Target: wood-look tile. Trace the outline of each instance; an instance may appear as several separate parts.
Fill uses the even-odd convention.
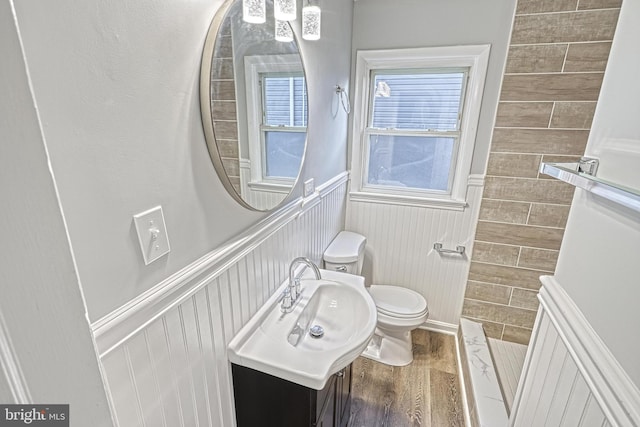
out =
[[[507,266],[502,266],[472,261],[470,267],[469,280],[511,286],[528,289],[538,290],[541,285],[539,278],[542,275],[547,275],[548,273],[543,271]]]
[[[547,154],[570,155],[580,156],[584,154],[589,133],[589,130],[529,129],[516,129],[500,128],[494,130],[491,148],[492,152],[528,153],[537,154]]]
[[[485,182],[484,197],[494,199],[508,200],[540,203],[567,204],[571,203],[574,191],[574,187],[561,181],[552,180],[517,178],[499,177],[490,177],[486,178]]]
[[[238,194],[241,194],[241,185],[240,178],[239,176],[233,177],[235,176],[229,176],[229,179],[233,187]]]
[[[226,139],[237,140],[238,136],[237,121],[214,121],[214,132],[217,139]]]
[[[553,128],[564,128],[589,129],[591,126],[596,106],[596,102],[557,102],[554,107],[550,125]]]
[[[223,36],[231,36],[231,19],[224,19],[220,24],[220,26],[218,30],[218,37]]]
[[[541,226],[565,228],[570,208],[570,206],[564,205],[542,204],[532,204],[531,211],[527,224]]]
[[[611,42],[596,42],[592,43],[584,43],[570,44],[568,50],[563,72],[587,72],[600,71],[604,72],[606,67],[611,47]]]
[[[229,158],[222,158],[222,160],[223,166],[228,176],[238,176],[240,175],[240,171],[239,162],[237,159]]]
[[[229,101],[231,100],[235,100],[235,82],[232,80],[214,80],[211,84],[211,96],[213,100],[225,100]]]
[[[545,128],[549,125],[553,104],[552,102],[500,102],[498,108],[495,127],[535,127]]]
[[[216,139],[218,151],[221,157],[228,158],[232,158],[239,159],[239,149],[237,140]]]
[[[485,320],[475,319],[471,319],[482,323],[483,329],[486,336],[492,338],[501,339],[503,334],[504,324],[496,323]]]
[[[517,288],[513,288],[513,291],[510,303],[510,306],[528,309],[531,310],[537,310],[539,303],[537,298],[538,292],[536,291]]]
[[[418,329],[412,332],[414,344],[414,361],[409,365],[402,367],[391,367],[360,356],[353,364],[353,373],[351,413],[348,425],[352,427],[413,426],[463,426],[462,405],[459,395],[459,382],[457,371],[455,344],[455,337]]]
[[[432,401],[431,410],[431,426],[465,427],[464,416],[462,410],[461,395],[459,391],[458,380],[457,375],[452,374],[436,370],[430,370],[430,393]]]
[[[505,244],[557,250],[559,249],[563,235],[563,230],[555,228],[538,227],[527,225],[497,223],[484,221],[479,221],[477,227],[476,236],[476,240],[486,241]]]
[[[484,198],[481,203],[479,218],[481,220],[512,223],[526,224],[530,208],[530,203],[524,202],[518,202],[499,200],[495,200]]]
[[[490,154],[488,162],[487,173],[488,176],[501,176],[512,177],[537,178],[541,159],[541,155],[528,154],[499,153],[495,152]]]
[[[529,344],[532,332],[532,326],[528,328],[523,328],[510,325],[505,325],[505,326],[502,338],[504,341],[508,341],[520,344],[528,345]]]
[[[508,305],[511,297],[511,292],[513,288],[507,286],[497,285],[472,281],[468,281],[465,294],[465,299],[470,299],[506,305]]]
[[[219,80],[224,79],[234,79],[234,64],[232,58],[214,58],[212,61],[212,67],[211,74],[213,79]]]
[[[569,13],[553,13],[516,16],[514,22],[511,44],[561,43],[568,42],[603,41],[612,40],[619,13],[619,9],[582,11]]]
[[[554,272],[557,264],[558,256],[558,251],[533,248],[522,248],[518,264],[521,267],[548,271],[552,273]]]
[[[519,45],[510,47],[508,52],[505,73],[542,73],[561,72],[562,70],[567,49],[567,44],[552,44],[550,45]]]
[[[212,101],[212,115],[214,120],[237,121],[236,106],[236,101]]]
[[[549,12],[572,11],[576,10],[578,0],[519,0],[517,3],[516,14],[521,14],[542,13]]]
[[[564,73],[560,74],[509,74],[504,76],[500,101],[597,101],[602,83],[603,73]]]
[[[214,48],[213,57],[216,58],[233,58],[233,45],[231,36],[224,36],[222,37],[218,37],[215,44]]]
[[[473,300],[466,300],[463,309],[463,315],[478,319],[491,321],[504,324],[527,328],[532,326],[535,320],[536,312],[531,310]]]
[[[476,261],[505,265],[515,266],[517,264],[520,248],[516,246],[497,244],[489,242],[475,241],[474,244],[472,254],[472,259]]]
[[[579,0],[578,6],[578,10],[600,9],[609,8],[620,8],[623,0]]]

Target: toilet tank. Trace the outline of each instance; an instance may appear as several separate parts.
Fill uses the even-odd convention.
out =
[[[347,231],[341,231],[328,246],[324,253],[323,260],[324,258],[325,269],[330,270],[342,271],[353,274],[360,275],[362,270],[362,266],[364,257],[364,250],[366,242],[366,238],[359,234]]]

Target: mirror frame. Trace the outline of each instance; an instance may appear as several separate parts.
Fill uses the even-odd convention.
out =
[[[288,193],[275,205],[266,209],[260,209],[253,206],[243,199],[241,194],[237,192],[225,170],[216,139],[212,116],[211,93],[211,81],[212,63],[215,45],[219,31],[230,9],[235,2],[239,2],[242,0],[225,0],[218,10],[216,11],[208,30],[202,54],[200,74],[200,101],[201,119],[208,151],[215,170],[228,194],[244,208],[257,212],[272,212],[279,208],[291,194],[294,187],[298,184],[306,156],[308,140],[308,115],[307,119],[307,134],[305,140],[305,144],[298,173]],[[306,70],[298,38],[294,31],[294,42],[298,50],[306,85],[308,89]]]

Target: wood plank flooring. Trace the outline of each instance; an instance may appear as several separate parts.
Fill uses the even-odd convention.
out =
[[[416,329],[413,333],[414,361],[410,365],[403,367],[392,367],[361,357],[353,362],[352,405],[348,427],[403,427],[407,426],[436,427],[464,427],[464,420],[456,360],[455,337],[424,330]]]

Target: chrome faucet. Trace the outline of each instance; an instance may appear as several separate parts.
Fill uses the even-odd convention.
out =
[[[284,313],[291,311],[295,302],[296,302],[300,295],[300,278],[295,276],[295,267],[301,263],[312,269],[315,275],[316,280],[321,280],[321,274],[317,266],[312,261],[305,257],[296,257],[291,263],[289,269],[289,283],[283,294],[281,309]]]

